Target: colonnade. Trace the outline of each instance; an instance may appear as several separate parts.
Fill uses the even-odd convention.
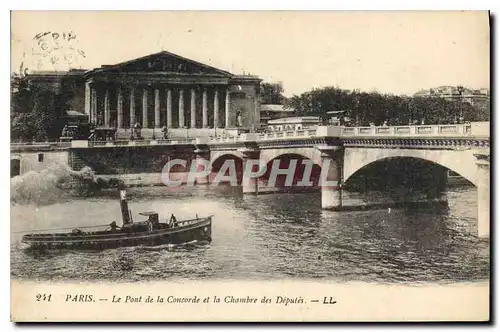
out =
[[[230,126],[230,90],[228,86],[161,86],[157,85],[151,86],[100,86],[86,83],[85,108],[90,117],[92,123],[108,127],[127,128],[139,123],[142,128],[161,128],[165,126],[169,128],[218,128]],[[138,94],[142,97],[140,106],[137,99]],[[115,109],[111,108],[112,98],[114,102]],[[201,105],[199,105],[199,94],[201,94]],[[189,94],[189,104],[185,99]],[[128,105],[128,111],[125,107],[125,101]],[[140,112],[137,112],[137,107],[140,107]],[[220,109],[223,102],[224,107]],[[152,101],[153,107],[150,107]]]

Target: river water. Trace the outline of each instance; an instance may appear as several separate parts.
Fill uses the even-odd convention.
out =
[[[138,247],[106,250],[101,252],[62,252],[40,255],[34,255],[24,250],[20,241],[22,234],[13,233],[11,237],[11,276],[17,279],[64,281],[110,281],[230,279],[249,280],[313,279],[344,282],[355,281],[398,283],[480,281],[489,279],[489,241],[476,238],[476,190],[470,187],[460,187],[447,190],[448,208],[428,207],[335,212],[321,210],[321,193],[295,194],[272,194],[242,197],[231,192],[200,189],[193,192],[167,193],[163,187],[149,188],[133,188],[129,190],[130,207],[135,217],[139,212],[155,210],[165,217],[173,213],[180,219],[213,214],[214,218],[212,233],[213,242],[209,245],[165,247],[151,249]],[[11,204],[11,232],[50,228],[108,224],[111,220],[121,221],[117,192],[90,198],[77,198],[61,197],[53,202],[40,205],[32,204]]]

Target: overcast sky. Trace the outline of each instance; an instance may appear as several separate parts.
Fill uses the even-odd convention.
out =
[[[420,89],[446,85],[463,85],[473,88],[489,87],[489,25],[487,12],[210,12],[13,12],[12,17],[12,70],[16,71],[22,63],[31,70],[40,64],[40,70],[65,70],[69,67],[92,68],[107,64],[113,64],[164,50],[238,74],[244,72],[258,75],[267,82],[282,81],[287,97],[318,87],[336,85],[342,88],[398,94],[411,94]],[[40,46],[34,38],[37,34],[50,31],[61,34],[73,31],[76,38],[64,43],[48,57],[33,54],[32,50]],[[58,59],[53,65],[48,59],[54,54]],[[77,50],[82,50],[86,57],[80,55]],[[68,50],[71,44],[74,51]]]

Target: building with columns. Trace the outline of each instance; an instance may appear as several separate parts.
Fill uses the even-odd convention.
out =
[[[68,108],[87,114],[89,121],[97,126],[117,128],[118,136],[130,137],[130,128],[137,123],[141,124],[143,136],[158,134],[165,125],[174,136],[205,136],[229,128],[258,129],[260,125],[259,89],[261,80],[257,76],[237,75],[164,51],[157,53],[113,65],[106,65],[90,70],[74,70],[64,73],[51,73],[45,72],[33,73],[28,76],[32,83],[49,82],[51,87],[62,89],[72,89],[71,97]]]

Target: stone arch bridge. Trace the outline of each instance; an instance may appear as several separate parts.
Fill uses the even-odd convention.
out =
[[[243,133],[238,135],[176,140],[162,140],[142,142],[101,142],[75,141],[68,143],[59,143],[57,147],[52,148],[46,144],[25,146],[11,145],[11,165],[15,166],[17,172],[30,168],[29,164],[41,166],[40,160],[45,158],[49,159],[50,155],[44,156],[40,152],[51,150],[56,159],[67,159],[70,166],[74,168],[77,152],[85,150],[87,154],[100,153],[104,150],[119,150],[133,147],[136,155],[153,147],[164,151],[163,155],[180,150],[185,155],[190,155],[194,162],[209,161],[213,164],[219,164],[228,158],[242,163],[249,160],[258,160],[261,165],[268,165],[277,160],[297,158],[310,161],[313,166],[312,171],[321,170],[321,181],[326,181],[329,185],[320,185],[322,205],[325,209],[342,209],[342,189],[345,183],[364,168],[375,163],[393,158],[408,158],[426,161],[457,173],[477,187],[478,231],[479,236],[489,236],[490,212],[489,204],[490,198],[490,140],[489,123],[475,124],[404,126],[390,127],[352,127],[320,126],[314,129],[297,130],[288,132],[256,133]],[[262,180],[258,178],[241,184],[245,193],[259,193]],[[197,179],[198,182],[211,181],[208,177]],[[123,158],[123,152],[117,153]]]
[[[313,135],[301,135],[297,132],[283,133],[283,137],[277,137],[277,133],[260,135],[244,134],[238,139],[220,139],[216,141],[210,141],[205,145],[199,143],[198,158],[208,158],[213,162],[227,158],[236,158],[243,161],[259,158],[261,165],[270,165],[272,161],[278,160],[284,156],[296,156],[309,160],[320,168],[328,161],[329,170],[325,172],[327,181],[336,185],[321,186],[322,198],[322,207],[326,209],[342,209],[342,187],[356,173],[375,163],[395,158],[408,158],[422,160],[458,174],[475,186],[477,190],[478,232],[479,236],[488,236],[490,219],[489,198],[490,189],[489,160],[489,122],[487,131],[486,125],[479,129],[469,125],[445,125],[349,128],[335,127],[318,127]],[[244,193],[254,193],[259,191],[259,181],[242,184]],[[440,175],[447,177],[447,172]]]

